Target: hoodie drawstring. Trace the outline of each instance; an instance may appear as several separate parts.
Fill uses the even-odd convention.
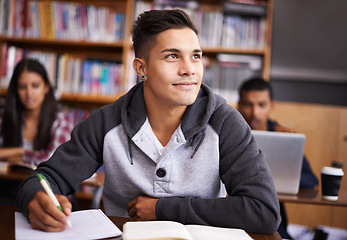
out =
[[[133,160],[133,156],[131,144],[131,140],[129,136],[128,139],[128,147],[130,160],[130,164],[133,165],[134,164]]]
[[[192,138],[191,145],[193,148],[193,144],[194,146],[197,140],[199,142],[197,143],[193,152],[191,156],[191,160],[193,158],[195,154],[198,150],[202,143],[205,137],[205,129],[204,129]]]

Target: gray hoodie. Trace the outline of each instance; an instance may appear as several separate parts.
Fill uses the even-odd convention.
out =
[[[161,199],[156,203],[156,215],[159,220],[172,220],[187,224],[199,224],[226,227],[241,228],[248,232],[271,233],[276,231],[280,220],[278,199],[270,172],[263,154],[257,147],[249,127],[237,110],[228,105],[224,99],[215,94],[203,84],[196,101],[187,108],[180,125],[174,133],[162,153],[159,153],[153,132],[147,118],[143,92],[143,83],[138,83],[128,93],[112,104],[103,107],[75,127],[71,135],[71,140],[59,147],[49,161],[41,163],[35,172],[43,173],[50,182],[55,194],[70,194],[79,189],[79,184],[91,175],[104,163],[105,179],[103,199],[106,214],[110,216],[127,216],[126,206],[129,201],[142,194]],[[24,214],[28,214],[26,207],[37,191],[43,191],[37,180],[33,175],[24,182],[19,192],[18,205]]]

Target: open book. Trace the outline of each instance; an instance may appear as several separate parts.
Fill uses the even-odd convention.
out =
[[[25,172],[29,173],[36,169],[37,166],[26,163],[20,162],[10,162],[0,161],[0,172],[5,173],[10,172],[8,171],[15,172]]]
[[[30,164],[21,162],[11,162],[9,165],[10,168],[12,172],[29,172],[29,173],[36,169],[37,166],[35,165]]]
[[[172,221],[139,221],[137,222],[127,222],[123,227],[123,240],[140,240],[149,239],[158,240],[171,239],[194,240],[253,240],[244,230],[240,229],[229,228],[215,227],[199,225],[184,225],[180,223]]]

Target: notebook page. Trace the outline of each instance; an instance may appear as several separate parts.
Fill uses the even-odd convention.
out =
[[[18,212],[15,213],[15,238],[19,240],[39,240],[48,239],[52,240],[57,239],[98,239],[118,236],[122,234],[122,232],[112,222],[101,210],[91,209],[93,210],[87,210],[72,212],[69,217],[72,227],[65,230],[61,232],[56,233],[48,232],[37,230],[31,228],[30,224],[22,213]]]
[[[240,229],[228,228],[216,227],[197,225],[186,225],[186,228],[189,232],[192,235],[193,239],[204,240],[222,240],[220,239],[227,240],[252,240],[252,239],[244,230]]]
[[[155,239],[155,240],[162,239],[176,239],[193,240],[187,231],[184,225],[177,222],[169,221],[136,221],[134,222],[128,222],[124,224],[123,229],[123,240],[141,240],[146,239],[144,240]]]

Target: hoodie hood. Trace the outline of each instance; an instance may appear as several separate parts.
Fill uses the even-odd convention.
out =
[[[188,107],[182,119],[181,128],[187,141],[191,140],[196,135],[202,135],[213,113],[222,105],[226,103],[226,100],[216,94],[206,85],[202,84],[197,97],[194,103]],[[146,109],[143,91],[143,83],[141,82],[133,87],[128,93],[121,98],[122,102],[121,109],[121,120],[126,133],[130,139],[137,133],[146,120]]]

